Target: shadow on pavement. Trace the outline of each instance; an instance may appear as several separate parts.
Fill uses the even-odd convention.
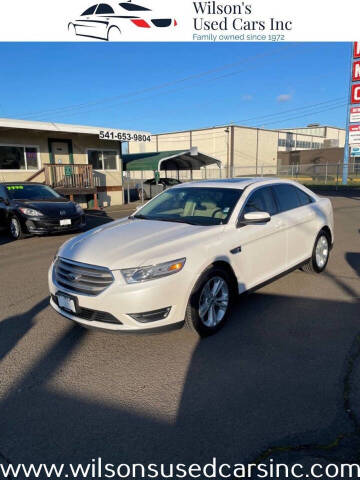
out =
[[[353,427],[344,408],[344,379],[348,371],[348,352],[359,330],[358,303],[271,295],[258,292],[239,300],[227,325],[219,334],[198,343],[190,361],[175,421],[128,405],[83,394],[81,390],[99,381],[98,371],[70,380],[57,382],[57,373],[63,370],[82,341],[86,340],[92,354],[96,356],[95,340],[102,333],[91,334],[77,327],[66,330],[62,338],[51,347],[12,388],[0,405],[0,453],[11,462],[37,463],[50,462],[91,463],[93,458],[102,457],[103,461],[115,464],[177,462],[206,464],[215,456],[219,462],[236,463],[251,461],[271,445],[286,445],[330,443],[339,434],[351,432]],[[102,353],[103,373],[112,371],[109,386],[114,398],[118,398],[123,387],[120,374],[125,369],[134,396],[143,387],[132,373],[132,366],[138,362],[151,365],[154,375],[147,379],[149,384],[156,383],[157,388],[151,390],[145,402],[155,413],[157,404],[168,391],[168,384],[161,384],[161,372],[166,368],[160,355],[156,358],[148,347],[153,340],[149,336],[137,338],[138,348],[144,343],[144,358],[138,357],[137,350],[126,350],[126,344],[132,337],[118,337],[114,342],[106,337],[107,350]],[[181,353],[180,345],[187,333],[181,332],[162,336],[175,356]],[[5,323],[16,335],[16,318],[9,318]],[[25,316],[20,323],[20,337],[30,325]],[[78,363],[79,373],[83,367],[90,360],[85,358]],[[348,459],[355,453],[349,446]],[[332,454],[330,449],[326,454],[330,459]],[[41,302],[37,308],[42,308],[46,305]]]
[[[359,277],[360,277],[360,252],[347,252],[345,255],[345,257],[348,263]]]
[[[34,319],[38,313],[39,313],[47,307],[50,299],[46,298],[39,302],[29,310],[20,315],[16,315],[8,318],[0,322],[0,361],[7,355],[28,332],[34,326]]]

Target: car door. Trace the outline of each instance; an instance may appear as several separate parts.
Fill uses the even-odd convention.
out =
[[[107,39],[108,31],[108,27],[111,19],[111,15],[115,13],[113,9],[110,5],[103,3],[98,5],[96,10],[95,17],[94,30],[97,37]]]
[[[84,11],[76,21],[76,25],[75,27],[77,35],[95,36],[94,30],[95,26],[94,21],[95,20],[94,15],[97,7],[97,3]]]
[[[314,201],[310,196],[293,185],[284,183],[273,186],[279,210],[279,216],[286,225],[288,242],[287,251],[287,267],[290,268],[300,263],[310,257],[312,251],[315,238],[317,232],[314,232],[316,215],[313,206]]]
[[[234,257],[235,261],[235,267],[240,286],[240,290],[247,290],[268,280],[285,270],[286,254],[286,233],[285,226],[282,221],[278,216],[278,210],[274,195],[270,185],[257,188],[251,192],[245,202],[239,217],[239,226],[235,234],[237,238],[233,238],[233,243],[231,253]],[[244,213],[255,212],[255,211],[268,212],[271,216],[269,223],[249,225],[241,225],[241,221],[244,217]]]

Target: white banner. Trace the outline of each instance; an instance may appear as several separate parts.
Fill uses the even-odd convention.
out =
[[[358,38],[359,26],[360,2],[356,0],[348,0],[339,4],[330,5],[329,0],[304,0],[300,1],[278,0],[219,1],[167,0],[134,0],[130,2],[109,1],[91,9],[94,4],[91,0],[62,0],[58,2],[46,0],[16,0],[16,14],[13,1],[2,2],[0,20],[0,41],[87,41],[91,39],[95,41],[111,40],[144,42],[149,41],[175,42],[180,41],[202,41],[233,42],[262,41],[274,42],[293,41],[353,41]]]
[[[360,144],[360,125],[353,125],[349,127],[349,144],[351,145],[355,145]]]

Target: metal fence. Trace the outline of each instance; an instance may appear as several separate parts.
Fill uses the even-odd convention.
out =
[[[322,164],[314,164],[272,165],[244,166],[234,167],[230,173],[227,168],[206,168],[196,171],[174,171],[160,172],[160,178],[172,178],[177,179],[181,182],[186,182],[200,180],[223,179],[237,177],[276,177],[286,179],[293,179],[305,185],[322,185],[337,186],[342,184],[343,176],[343,163],[333,164],[328,163]],[[154,177],[154,172],[124,172],[123,184],[125,193],[125,202],[142,201],[151,198],[166,188],[162,183],[151,185],[151,181]],[[348,185],[356,186],[360,186],[360,161],[357,163],[350,163],[348,166]]]

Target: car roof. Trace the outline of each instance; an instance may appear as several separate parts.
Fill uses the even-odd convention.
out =
[[[220,179],[211,179],[199,181],[195,181],[181,184],[173,187],[174,188],[180,188],[185,186],[188,187],[196,187],[219,188],[225,188],[240,189],[242,190],[254,184],[261,184],[288,183],[293,183],[293,182],[273,177],[238,177],[240,178]]]
[[[16,182],[12,181],[14,182],[0,182],[0,185],[4,186],[11,185],[41,185],[46,186],[43,183],[39,182],[34,182],[22,181]]]

